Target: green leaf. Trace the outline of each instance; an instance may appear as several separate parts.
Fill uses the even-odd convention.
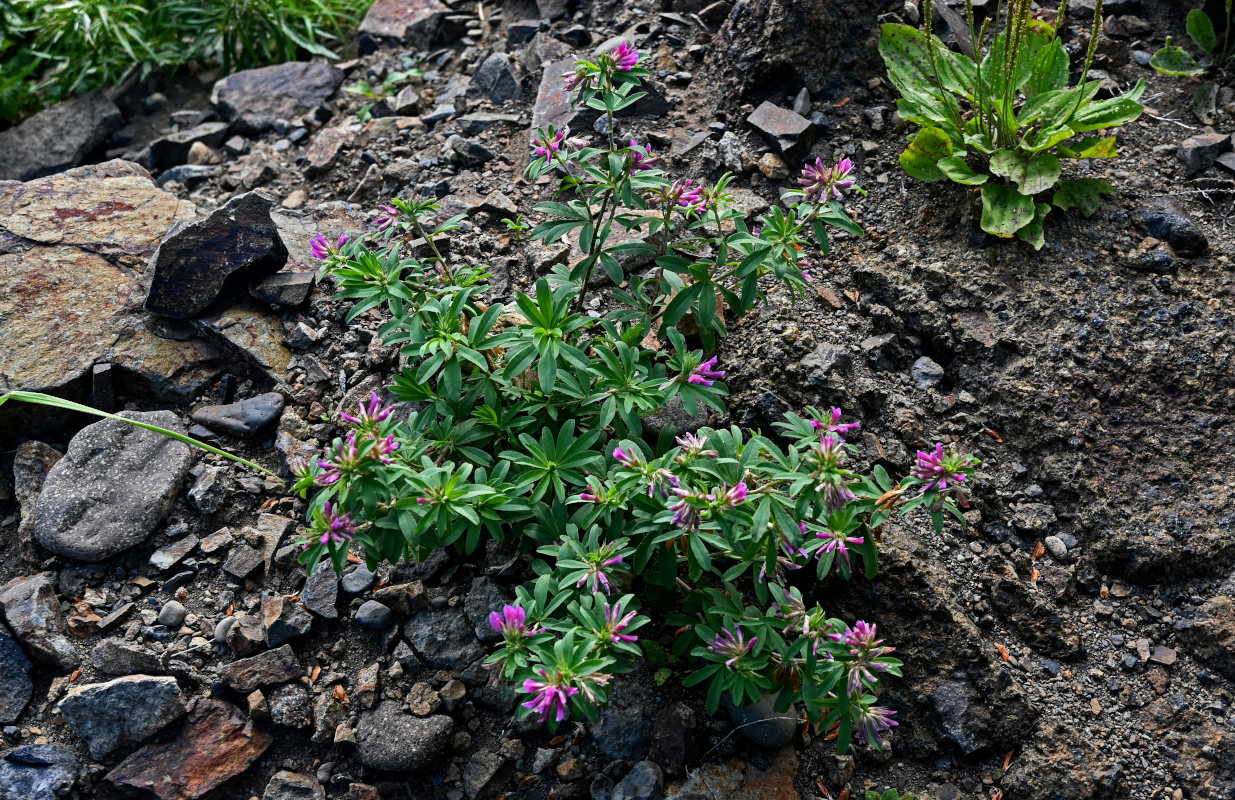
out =
[[[1024,88],[1026,96],[1031,98],[1044,92],[1056,91],[1066,89],[1068,84],[1069,57],[1060,40],[1056,39],[1040,49],[1034,58],[1030,77]]]
[[[1054,206],[1066,211],[1072,208],[1077,208],[1085,217],[1089,217],[1099,209],[1101,201],[1100,195],[1112,193],[1113,189],[1106,181],[1096,178],[1083,178],[1064,181],[1059,184],[1053,196],[1052,202]]]
[[[1217,39],[1212,21],[1204,11],[1198,8],[1190,11],[1186,18],[1186,29],[1193,42],[1204,51],[1212,56],[1216,53],[1217,45]],[[1229,18],[1230,7],[1228,3],[1227,8]]]
[[[1068,124],[1074,132],[1081,132],[1116,127],[1138,119],[1143,110],[1143,106],[1130,96],[1125,95],[1094,103],[1085,104],[1073,116]]]
[[[1005,238],[1010,238],[1021,228],[1033,221],[1035,213],[1035,206],[1032,197],[1021,194],[1015,186],[996,183],[987,183],[981,187],[982,201],[981,226],[984,231]]]
[[[989,166],[993,174],[1010,179],[1017,183],[1021,194],[1032,195],[1050,188],[1058,180],[1060,173],[1060,163],[1058,157],[1049,153],[1039,153],[1029,156],[1011,150],[1000,150],[993,155]]]
[[[1036,250],[1040,250],[1045,242],[1043,228],[1043,222],[1050,210],[1050,205],[1045,203],[1038,203],[1035,207],[1034,219],[1018,231],[1016,235],[1020,239],[1030,244]]]
[[[980,185],[988,181],[988,176],[976,172],[962,156],[952,156],[938,160],[937,166],[948,178],[957,183],[968,185]]]
[[[1087,137],[1081,140],[1071,147],[1062,146],[1058,148],[1060,154],[1069,158],[1113,158],[1117,156],[1116,143],[1116,136],[1104,137]]]
[[[1150,66],[1159,72],[1168,75],[1193,77],[1202,74],[1204,70],[1191,55],[1179,47],[1168,44],[1154,53],[1150,60]]]
[[[950,138],[941,128],[927,127],[920,130],[900,157],[900,163],[905,172],[912,177],[928,182],[944,180],[948,177],[940,168],[937,162],[952,155],[952,146]]]

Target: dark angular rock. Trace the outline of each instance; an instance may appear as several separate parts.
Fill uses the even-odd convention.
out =
[[[464,135],[469,136],[474,136],[481,133],[490,128],[499,125],[514,126],[518,124],[520,117],[516,114],[504,114],[488,112],[473,112],[460,117],[457,121]]]
[[[92,758],[100,759],[117,748],[139,743],[166,727],[185,713],[185,703],[175,678],[168,676],[156,677],[134,674],[103,683],[74,687],[57,706],[69,727],[87,742]]]
[[[3,607],[6,620],[16,637],[35,661],[66,670],[74,669],[79,662],[75,649],[65,636],[60,606],[51,582],[43,575],[13,579],[0,588],[0,603]]]
[[[187,474],[192,458],[189,445],[121,421],[108,419],[87,426],[74,436],[64,457],[52,468],[38,502],[34,538],[41,546],[58,555],[92,563],[106,559],[142,542],[166,515]],[[182,432],[180,421],[173,412],[125,412],[119,416]]]
[[[365,564],[359,564],[345,573],[341,580],[341,584],[344,591],[350,594],[360,594],[368,590],[374,583],[376,576]]]
[[[228,405],[206,406],[195,411],[190,415],[193,421],[216,432],[241,437],[249,437],[257,434],[277,420],[283,409],[285,402],[283,396],[277,392],[271,392]]]
[[[172,570],[190,553],[195,549],[199,542],[199,538],[191,533],[183,538],[172,542],[161,548],[151,555],[149,563],[156,568],[164,572]],[[195,507],[200,507],[195,502]]]
[[[0,179],[25,181],[59,172],[77,166],[111,134],[124,124],[119,110],[102,92],[92,91],[63,101],[39,112],[15,127],[0,133]]]
[[[171,230],[152,259],[153,279],[144,306],[148,311],[175,318],[193,317],[206,309],[222,292],[228,279],[235,273],[257,274],[276,271],[285,263],[288,253],[269,214],[274,198],[262,192],[252,191],[233,198],[205,219],[183,222]]]
[[[302,62],[288,62],[265,67],[237,72],[218,81],[213,88],[211,100],[221,117],[231,123],[234,130],[244,134],[261,133],[275,126],[278,120],[290,121],[315,111],[321,103],[332,96],[342,82],[343,72],[326,64]]]
[[[559,39],[575,47],[584,47],[592,43],[593,37],[590,31],[585,27],[581,25],[573,25],[557,35]]]
[[[473,627],[476,637],[483,641],[495,641],[501,638],[501,634],[494,630],[489,621],[489,615],[493,612],[500,612],[505,605],[505,601],[495,583],[487,577],[480,577],[474,579],[464,602],[464,610]]]
[[[305,635],[311,630],[312,617],[300,604],[276,594],[267,594],[262,597],[261,608],[266,644],[270,647],[277,647],[290,639]]]
[[[150,145],[151,155],[156,166],[164,169],[185,164],[188,159],[190,149],[194,143],[200,142],[211,148],[216,148],[222,143],[229,125],[223,122],[205,122],[190,128],[153,141]]]
[[[1205,253],[1209,246],[1208,239],[1202,230],[1185,214],[1173,208],[1163,207],[1142,207],[1131,211],[1132,220],[1148,235],[1168,243],[1178,255],[1186,257],[1195,257]]]
[[[430,766],[444,750],[453,727],[453,720],[449,716],[437,715],[421,718],[404,712],[398,703],[386,700],[373,711],[363,714],[356,730],[357,757],[361,764],[372,769],[396,772],[416,772]]]
[[[482,656],[484,652],[461,608],[446,607],[441,609],[425,609],[406,623],[404,634],[428,667],[456,672],[461,671]]]
[[[507,27],[507,41],[509,45],[517,45],[526,43],[532,40],[540,30],[541,24],[540,19],[527,19],[511,22]]]
[[[175,740],[164,744],[148,745],[132,754],[106,776],[106,780],[118,789],[132,793],[148,792],[163,800],[196,800],[231,778],[245,771],[270,745],[272,737],[257,728],[238,707],[218,700],[199,700],[190,714],[187,723]]]
[[[651,699],[650,694],[624,679],[619,679],[614,685],[610,695],[610,703],[601,710],[598,720],[588,725],[592,738],[601,752],[611,759],[633,760],[643,758],[648,750],[652,721],[647,712],[647,702]]]
[[[943,368],[930,358],[924,356],[917,359],[912,366],[911,374],[915,384],[919,389],[924,391],[938,385],[943,379],[945,375]]]
[[[314,573],[308,577],[301,592],[301,600],[310,611],[324,618],[331,619],[338,619],[338,612],[335,606],[338,594],[339,581],[332,568],[328,562],[322,562]]]
[[[813,127],[812,122],[790,110],[784,109],[770,102],[765,101],[748,116],[747,122],[764,136],[767,141],[774,146],[779,153],[787,159],[794,160],[802,158],[814,142]]]
[[[663,774],[660,766],[651,761],[642,761],[635,764],[621,781],[613,789],[609,800],[660,800],[664,797],[663,786]]]
[[[295,680],[301,676],[302,670],[290,645],[285,644],[278,648],[252,657],[238,660],[222,667],[219,671],[220,678],[230,687],[245,694],[259,688]]]
[[[494,52],[483,61],[473,76],[466,93],[467,96],[487,99],[499,106],[519,99],[520,93],[520,85],[514,71],[510,57],[506,53]]]
[[[95,646],[91,652],[90,663],[103,674],[118,676],[138,674],[156,674],[164,671],[158,656],[150,650],[142,646],[113,638],[104,640]]]
[[[475,167],[492,160],[494,156],[492,152],[476,139],[466,139],[460,136],[453,136],[449,142],[450,148],[465,166]]]
[[[253,614],[244,614],[227,618],[220,622],[220,626],[227,625],[223,632],[223,639],[228,648],[238,655],[245,656],[255,652],[261,647],[265,639],[265,632],[261,617]],[[216,627],[216,638],[219,633],[221,627]]]
[[[1235,600],[1225,595],[1218,595],[1210,598],[1197,608],[1195,616],[1179,627],[1177,636],[1186,646],[1186,652],[1229,678],[1235,677]]]
[[[234,546],[223,566],[225,572],[238,579],[245,578],[264,562],[260,552],[244,543]]]
[[[686,704],[678,703],[668,706],[657,713],[652,731],[649,758],[662,765],[668,774],[678,776],[684,774],[687,765],[697,762],[700,752],[695,713]]]
[[[0,758],[0,797],[16,800],[48,800],[68,796],[77,777],[79,765],[76,755],[67,747],[57,744],[26,745],[6,751]]]
[[[316,281],[316,276],[314,272],[284,270],[269,276],[249,289],[249,293],[254,298],[271,304],[290,307],[299,307],[307,302]]]
[[[1189,137],[1180,142],[1177,151],[1177,158],[1183,165],[1188,175],[1194,175],[1212,166],[1220,154],[1231,148],[1230,135],[1213,133]]]
[[[32,692],[32,684],[29,674],[32,669],[32,664],[5,626],[0,625],[0,724],[11,724],[18,718],[30,700]]]
[[[326,800],[326,791],[313,775],[282,770],[273,775],[267,785],[263,794],[263,800]]]

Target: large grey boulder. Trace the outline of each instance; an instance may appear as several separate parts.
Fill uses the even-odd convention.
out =
[[[248,134],[261,133],[273,127],[277,120],[290,120],[311,113],[337,90],[343,79],[343,72],[329,65],[305,62],[289,62],[235,73],[218,81],[214,86],[211,99],[220,115],[232,125],[233,130]]]
[[[41,111],[10,130],[0,132],[0,180],[31,180],[77,166],[111,134],[123,125],[123,119],[118,108],[101,92],[95,91],[68,99]]]
[[[363,715],[356,731],[358,745],[357,756],[361,764],[372,769],[396,772],[415,772],[428,767],[444,750],[453,727],[453,718],[443,715],[418,717],[403,711],[398,703],[386,700],[375,710]]]
[[[119,747],[140,743],[182,716],[187,710],[175,677],[134,675],[71,689],[59,705],[59,709],[69,727],[87,742],[92,757],[98,760]]]
[[[38,544],[57,555],[85,562],[98,562],[140,544],[166,516],[189,471],[192,455],[187,444],[119,420],[108,419],[85,427],[71,441],[65,456],[51,469],[37,503],[34,536]],[[120,416],[184,433],[178,417],[169,411],[122,412]]]

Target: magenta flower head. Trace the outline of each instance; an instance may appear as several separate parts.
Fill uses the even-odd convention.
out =
[[[835,553],[844,560],[846,567],[850,567],[849,545],[861,545],[865,540],[861,537],[847,536],[842,532],[829,529],[825,531],[818,531],[815,537],[827,540],[819,550],[823,553]]]
[[[895,648],[881,645],[883,640],[877,638],[875,625],[860,620],[842,633],[829,635],[835,640],[843,643],[850,648],[849,655],[852,660],[848,663],[848,690],[851,694],[860,690],[864,682],[872,684],[878,680],[874,672],[884,672],[889,668],[889,664],[874,660],[893,652]]]
[[[612,607],[606,602],[604,608],[605,626],[604,635],[608,637],[611,642],[635,642],[638,637],[632,634],[619,633],[628,627],[637,615],[634,611],[624,613],[624,602],[620,601]]]
[[[812,427],[816,430],[825,430],[830,433],[840,434],[842,436],[847,435],[857,430],[860,426],[861,422],[855,422],[842,424],[838,423],[842,415],[842,410],[836,407],[830,407],[830,420],[821,421],[817,419],[811,421]]]
[[[315,234],[310,243],[312,255],[317,259],[324,260],[331,256],[338,255],[342,247],[350,238],[345,234],[341,234],[332,246],[321,233]]]
[[[873,743],[874,747],[881,748],[885,737],[893,727],[897,727],[898,723],[893,718],[897,712],[893,710],[871,705],[867,707],[857,704],[853,713],[853,732],[858,741],[863,744]]]
[[[955,453],[945,453],[942,443],[937,443],[934,450],[929,453],[918,451],[916,464],[911,473],[912,477],[926,481],[923,492],[933,489],[947,490],[949,480],[954,484],[963,483],[967,478],[966,469],[973,466],[975,462],[972,456]]]
[[[640,462],[639,458],[620,446],[616,446],[612,453],[614,460],[624,467],[631,468],[637,466]]]
[[[354,432],[349,432],[343,441],[338,441],[332,451],[327,454],[330,458],[319,458],[318,465],[323,471],[317,476],[316,483],[320,486],[328,486],[336,483],[345,477],[358,473],[363,467],[363,461],[357,445]]]
[[[629,171],[632,176],[639,171],[649,170],[653,168],[655,164],[659,162],[659,157],[655,157],[651,155],[650,145],[639,145],[635,139],[631,139],[629,148],[630,154],[630,166]]]
[[[526,611],[518,606],[506,604],[500,612],[496,611],[489,613],[489,622],[494,631],[502,634],[509,641],[517,641],[544,631],[540,628],[529,629],[526,620]]]
[[[359,411],[357,417],[344,412],[340,414],[341,418],[360,428],[369,429],[388,419],[394,407],[383,408],[378,393],[373,391],[367,401],[361,400],[359,404]]]
[[[698,531],[702,520],[699,510],[689,501],[693,499],[699,499],[697,495],[680,488],[676,488],[672,491],[679,499],[668,507],[673,513],[671,523],[688,532]]]
[[[374,219],[372,223],[378,230],[384,232],[396,224],[400,217],[400,210],[394,206],[386,205],[380,205],[379,207],[383,213]]]
[[[742,631],[739,626],[735,632],[723,628],[707,645],[707,649],[717,655],[727,658],[725,665],[731,668],[754,647],[759,637],[753,637],[749,640],[745,639]]]
[[[707,448],[707,437],[691,432],[675,438],[676,443],[683,449],[683,453],[678,456],[677,460],[682,463],[690,459],[702,457],[718,457],[718,452]]]
[[[369,456],[387,465],[392,463],[390,455],[396,451],[400,445],[395,439],[393,433],[383,438],[376,437],[372,439],[373,444],[369,451]]]
[[[744,481],[741,481],[722,495],[722,499],[728,506],[733,507],[745,501],[748,493],[748,488]]]
[[[825,199],[838,199],[842,196],[840,190],[852,187],[856,181],[851,177],[853,165],[849,158],[841,158],[834,166],[826,167],[818,157],[814,164],[806,164],[799,182],[802,186],[808,201],[815,202]]]
[[[690,211],[698,211],[702,209],[706,202],[702,194],[702,187],[693,184],[693,179],[675,182],[669,190],[667,196],[669,201]]]
[[[726,372],[714,369],[717,363],[717,359],[715,356],[697,365],[691,372],[687,380],[688,383],[712,386],[715,381],[724,377]]]
[[[586,89],[590,81],[587,75],[583,70],[577,71],[569,71],[561,74],[564,81],[564,90],[568,92],[573,91],[581,87]]]
[[[350,517],[350,513],[339,514],[335,505],[328,501],[323,506],[320,513],[318,531],[320,535],[319,540],[324,547],[332,543],[339,544],[350,540],[357,530]]]
[[[671,472],[667,469],[663,468],[658,468],[647,475],[649,482],[646,492],[648,497],[652,497],[658,492],[668,497],[672,489],[676,489],[680,487],[679,479]]]
[[[628,72],[638,64],[640,52],[634,49],[624,41],[617,45],[611,54],[616,70]]]
[[[523,707],[539,715],[542,723],[547,721],[552,717],[556,723],[566,719],[569,713],[569,697],[579,693],[578,689],[570,685],[560,670],[555,670],[552,676],[544,668],[539,667],[535,670],[544,680],[526,679],[522,687],[525,693],[533,695],[533,699],[522,704]]]

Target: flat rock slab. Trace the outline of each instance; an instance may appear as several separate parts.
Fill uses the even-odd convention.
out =
[[[185,164],[188,160],[190,151],[195,143],[200,143],[214,149],[221,144],[229,127],[226,122],[204,122],[185,130],[174,133],[156,140],[150,144],[151,154],[156,164],[162,169]]]
[[[0,393],[16,390],[47,391],[87,402],[91,370],[98,363],[122,365],[126,377],[160,401],[188,399],[214,379],[223,364],[218,350],[189,331],[166,332],[133,311],[141,297],[141,274],[163,237],[176,223],[195,218],[195,206],[157,188],[147,172],[136,164],[115,160],[24,183],[0,184],[0,366]],[[0,409],[0,430],[10,426],[32,436],[42,421],[12,402]]]
[[[176,739],[164,744],[149,745],[135,752],[108,774],[106,780],[121,791],[148,792],[163,800],[196,800],[231,778],[245,771],[271,745],[271,737],[256,727],[239,708],[220,700],[200,700],[189,715],[187,724]]]
[[[68,795],[76,779],[79,767],[76,755],[66,746],[55,744],[26,745],[5,751],[0,759],[0,797],[39,800],[50,800]]]
[[[189,445],[119,420],[106,419],[83,428],[71,441],[65,456],[50,470],[36,509],[35,540],[47,550],[64,557],[87,562],[97,562],[111,557],[143,542],[167,514],[188,473],[192,458]],[[184,433],[177,415],[168,411],[149,412],[122,412],[120,416]]]
[[[302,675],[302,670],[290,645],[285,645],[252,657],[238,660],[221,668],[218,673],[225,684],[236,690],[247,694],[259,688],[298,679]]]
[[[372,769],[396,772],[415,772],[430,766],[443,751],[453,727],[453,718],[443,715],[417,717],[403,711],[400,703],[385,701],[375,710],[362,715],[356,734],[358,744],[357,757],[361,764]]]
[[[359,33],[378,39],[392,40],[416,48],[423,49],[431,47],[438,35],[444,19],[450,12],[449,7],[439,0],[377,0],[369,9],[359,29]]]
[[[185,712],[185,703],[175,678],[167,676],[132,675],[101,683],[76,687],[70,690],[58,707],[69,727],[87,742],[92,758],[100,759],[119,747],[140,743],[181,717]]]
[[[0,180],[28,180],[52,174],[77,166],[111,134],[125,124],[118,108],[98,90],[68,99],[39,112],[16,127],[0,133]]]
[[[206,406],[195,411],[191,414],[192,421],[219,433],[242,437],[249,437],[257,434],[277,420],[284,407],[284,397],[275,391],[227,405]]]
[[[199,314],[218,298],[230,278],[240,273],[256,277],[276,271],[285,263],[287,253],[269,214],[275,198],[261,191],[251,191],[233,198],[203,220],[181,223],[166,236],[152,260],[153,279],[144,306],[148,311],[175,318],[189,318]]]
[[[429,667],[455,672],[462,671],[483,655],[484,651],[476,637],[472,626],[468,621],[462,607],[449,607],[440,609],[424,609],[405,624],[405,636]]]
[[[11,724],[18,718],[30,700],[32,692],[32,684],[29,674],[33,666],[17,642],[5,627],[0,626],[0,724]]]
[[[14,578],[0,588],[0,605],[10,628],[34,660],[66,671],[75,668],[79,661],[76,651],[66,637],[59,604],[54,587],[45,575]]]
[[[311,775],[281,770],[272,776],[263,794],[263,800],[325,800],[326,794],[323,786]]]
[[[91,653],[90,662],[101,674],[112,675],[155,674],[163,672],[161,661],[155,653],[145,647],[118,639],[106,639],[95,646]]]
[[[284,380],[293,353],[285,343],[279,320],[245,304],[224,309],[194,321],[194,326],[224,348],[234,353],[275,380]]]
[[[233,129],[240,133],[249,134],[261,133],[273,127],[277,120],[291,121],[296,118],[313,112],[319,104],[331,97],[341,84],[344,75],[341,71],[329,65],[305,62],[289,62],[235,73],[216,82],[212,92],[212,101],[222,118],[232,124]]]
[[[552,126],[559,131],[565,126],[573,128],[576,133],[584,134],[597,114],[593,110],[577,108],[571,104],[575,93],[565,90],[562,74],[575,70],[576,57],[570,57],[549,63],[544,66],[536,100],[532,112],[531,137],[535,137],[538,130]]]

